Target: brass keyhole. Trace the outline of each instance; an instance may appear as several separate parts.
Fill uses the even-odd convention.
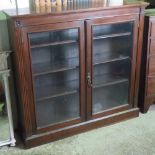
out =
[[[89,71],[87,74],[87,82],[90,87],[92,87],[92,84],[91,75]]]

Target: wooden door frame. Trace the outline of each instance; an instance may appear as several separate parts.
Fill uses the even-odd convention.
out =
[[[24,74],[28,76],[27,80],[25,80],[25,86],[27,86],[27,91],[25,92],[30,97],[26,99],[26,97],[22,104],[26,107],[27,115],[24,115],[25,119],[25,124],[27,124],[29,119],[29,125],[25,125],[25,128],[30,127],[31,127],[31,135],[58,129],[73,125],[79,123],[80,123],[86,120],[85,111],[86,111],[85,96],[85,47],[84,22],[82,19],[81,21],[77,21],[60,23],[43,25],[25,27],[21,28],[23,38],[20,39],[24,40],[23,45],[23,57],[25,61],[26,66],[25,67]],[[40,128],[37,128],[36,117],[35,105],[34,84],[32,74],[31,54],[30,45],[28,35],[29,33],[44,32],[48,31],[57,30],[71,29],[74,28],[78,28],[79,40],[79,64],[80,68],[79,71],[80,77],[79,84],[80,94],[79,92],[80,102],[80,118],[72,120],[73,121],[68,121],[54,125],[49,126]],[[27,100],[27,105],[25,105],[26,101],[25,100]]]
[[[87,92],[86,91],[87,98],[86,96],[87,108],[87,118],[88,120],[97,118],[105,116],[119,112],[125,110],[129,109],[133,107],[134,107],[134,95],[135,91],[134,89],[136,77],[136,62],[138,50],[138,34],[139,16],[137,15],[125,15],[127,16],[122,16],[105,18],[101,18],[89,20],[86,20],[86,31],[87,29],[86,36],[86,59],[86,73],[88,73],[89,72],[91,76],[91,80],[93,78],[92,73],[93,75],[93,66],[92,68],[93,61],[92,63],[93,52],[92,31],[92,27],[98,25],[103,25],[128,22],[134,22],[133,33],[133,49],[132,53],[131,70],[131,79],[129,95],[129,103],[131,104],[126,104],[121,106],[112,108],[113,109],[106,110],[100,113],[93,115],[92,112],[92,88],[87,84],[86,88]]]

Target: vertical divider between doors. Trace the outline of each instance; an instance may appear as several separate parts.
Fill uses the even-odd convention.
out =
[[[92,80],[92,31],[91,22],[92,21],[88,20],[85,22],[86,32],[86,78],[85,76],[86,80],[86,96],[87,112],[87,120],[90,120],[92,115],[92,87],[88,85],[87,78],[88,73],[90,73],[91,78]]]
[[[81,117],[82,121],[85,121],[86,119],[86,113],[85,115],[86,111],[86,90],[85,92],[86,88],[86,84],[85,75],[86,71],[85,66],[86,66],[86,62],[85,59],[86,61],[85,46],[85,30],[84,21],[82,21],[81,26],[79,28],[79,45],[80,51],[79,49],[80,54],[79,52],[80,56],[79,58],[80,62],[80,107]]]

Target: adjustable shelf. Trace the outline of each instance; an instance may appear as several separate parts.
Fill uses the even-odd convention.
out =
[[[76,40],[68,40],[66,41],[61,41],[48,43],[44,43],[35,45],[31,45],[30,47],[31,49],[35,48],[46,47],[51,46],[62,45],[74,43],[79,42]]]
[[[131,32],[126,32],[124,33],[120,33],[114,34],[104,35],[93,37],[93,40],[97,40],[101,39],[112,38],[118,37],[129,36],[131,35]]]
[[[59,72],[75,69],[79,67],[78,64],[79,62],[78,57],[73,57],[75,58],[71,58],[64,61],[58,61],[54,63],[50,62],[42,63],[38,63],[33,65],[33,76],[36,77],[34,76],[39,76],[47,74]],[[102,64],[107,63],[118,61],[124,60],[126,59],[130,59],[130,57],[129,56],[125,56],[121,55],[118,57],[117,56],[119,55],[112,53],[110,57],[112,58],[105,57],[107,56],[103,54],[96,54],[94,57],[94,65],[98,65]]]
[[[56,62],[55,60],[54,63],[52,62],[38,63],[33,65],[33,76],[38,76],[47,74],[59,72],[64,71],[75,69],[79,67],[79,58],[77,57],[72,57],[74,58],[70,58],[66,60],[60,60]]]
[[[50,85],[44,85],[39,87],[35,87],[36,94],[36,98],[37,102],[40,101],[46,100],[52,98],[54,98],[62,96],[66,96],[68,95],[77,93],[79,91],[78,88],[78,78],[77,80],[69,81],[64,82],[64,84],[60,83],[60,85],[55,85],[57,86],[52,85],[48,84]]]
[[[95,77],[94,76],[93,83],[93,88],[98,88],[108,86],[117,84],[125,82],[126,82],[130,81],[125,77],[123,75],[121,76],[122,75],[110,74],[105,74],[103,75],[99,75]]]
[[[97,65],[107,63],[118,61],[125,60],[125,59],[129,59],[130,61],[130,57],[128,56],[123,55],[119,55],[115,53],[111,53],[107,56],[101,53],[97,54],[94,55],[94,60],[93,58],[94,63],[92,64]]]

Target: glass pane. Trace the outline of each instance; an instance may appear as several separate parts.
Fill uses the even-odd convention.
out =
[[[72,120],[76,118],[78,118],[79,114],[79,110],[78,112],[79,106],[79,94],[77,93],[71,95],[56,97],[51,99],[45,100],[41,102],[37,102],[37,108],[36,106],[37,116],[37,122],[38,126],[48,126],[49,124],[53,124],[65,122],[66,120],[68,121]]]
[[[74,40],[74,41],[78,40],[78,29],[68,29],[66,30],[60,30],[47,32],[43,32],[33,33],[29,34],[30,42],[31,45],[36,45],[48,43],[57,42],[65,41],[70,40]]]
[[[36,74],[40,74],[46,72],[55,72],[61,70],[65,70],[75,68],[79,65],[78,52],[78,42],[75,43],[62,45],[61,45],[54,46],[42,47],[32,49],[32,56],[33,62],[32,60],[33,73]]]
[[[36,119],[38,127],[42,127],[47,126],[54,124],[61,123],[75,119],[78,119],[80,116],[79,90],[79,52],[78,33],[78,29],[69,29],[67,30],[63,30],[47,32],[35,33],[30,33],[30,40],[32,64],[32,68],[34,83],[34,89],[36,105],[36,111],[37,117]],[[43,44],[50,42],[52,44]],[[36,44],[38,46],[32,46]]]
[[[128,92],[129,87],[129,83],[128,81],[124,81],[122,82],[109,85],[106,85],[103,87],[94,88],[93,91],[93,104],[94,102],[93,109],[93,113],[97,113],[105,110],[110,109],[114,107],[120,106],[128,103],[128,96],[129,90]]]
[[[127,23],[112,24],[106,25],[94,26],[93,29],[93,35],[94,33],[93,42],[93,68],[94,66],[93,73],[93,113],[99,113],[105,110],[107,110],[125,104],[129,104],[130,77],[131,75],[131,61],[132,57],[133,39],[133,22],[129,22]]]
[[[93,51],[94,59],[94,63],[98,63],[104,61],[108,61],[112,59],[119,59],[129,57],[131,57],[132,46],[132,36],[130,35],[128,36],[122,36],[111,38],[106,38],[94,39],[93,44]]]
[[[1,74],[0,76],[0,142],[2,142],[10,139],[9,124],[9,122],[7,112],[6,98],[5,95],[4,84],[3,79]]]
[[[95,65],[94,66],[93,82],[93,86],[96,87],[103,85],[106,85],[114,82],[118,82],[124,80],[128,80],[128,79],[130,75],[130,68],[131,64],[130,59],[124,59],[126,60],[118,61],[117,61],[106,63]]]
[[[117,34],[121,34],[125,33],[129,32],[127,33],[132,33],[133,23],[134,22],[128,22],[126,23],[113,24],[101,25],[95,26],[93,27],[93,31],[94,37],[102,36],[106,35]]]
[[[72,69],[74,70],[70,70],[59,72],[54,73],[40,76],[35,77],[34,84],[36,98],[37,102],[38,100],[42,100],[46,98],[50,98],[58,96],[64,96],[62,95],[72,94],[78,91],[79,91],[79,69]]]

